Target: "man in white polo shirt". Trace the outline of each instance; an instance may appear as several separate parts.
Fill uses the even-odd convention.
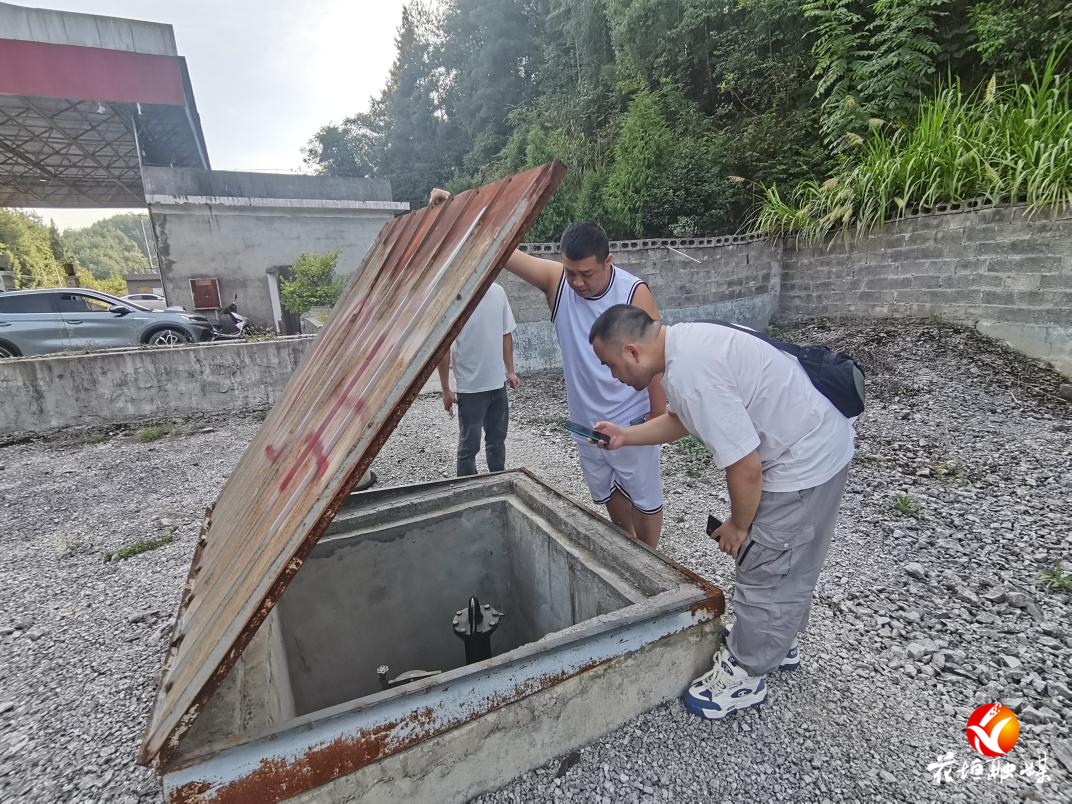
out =
[[[714,668],[693,683],[683,699],[688,711],[711,720],[760,704],[766,697],[765,673],[778,669],[795,669],[798,664],[797,636],[807,624],[814,587],[829,548],[853,452],[853,424],[814,386],[797,359],[749,333],[707,322],[664,326],[633,306],[619,305],[607,310],[592,326],[589,339],[597,356],[619,381],[640,390],[662,373],[669,413],[632,428],[601,421],[595,428],[610,437],[608,448],[672,442],[691,432],[711,450],[716,465],[725,470],[732,508],[726,522],[711,534],[723,551],[736,558],[735,625],[714,657]]]
[[[477,475],[476,456],[479,451],[483,430],[488,471],[502,471],[505,467],[506,447],[509,415],[506,385],[516,389],[521,383],[514,370],[512,333],[516,325],[505,290],[493,282],[452,345],[449,355],[445,355],[438,367],[445,409],[452,414],[454,403],[458,405],[459,439],[457,454],[457,476]],[[457,392],[450,389],[449,366],[453,360]]]

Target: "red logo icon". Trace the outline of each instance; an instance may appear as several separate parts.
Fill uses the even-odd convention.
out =
[[[1007,754],[1015,745],[1018,739],[1020,729],[1017,717],[1010,709],[998,703],[980,705],[968,719],[966,732],[969,745],[980,754],[987,757],[998,757]]]

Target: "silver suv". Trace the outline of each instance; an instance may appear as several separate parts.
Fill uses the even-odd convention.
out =
[[[210,340],[214,331],[210,322],[204,316],[183,312],[155,311],[99,291],[75,288],[53,288],[4,292],[0,293],[0,358],[42,354],[70,350],[122,347],[144,344],[156,346],[177,345]]]

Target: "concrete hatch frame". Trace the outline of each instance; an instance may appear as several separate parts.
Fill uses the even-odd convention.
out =
[[[272,614],[282,616],[264,626],[236,667],[247,675],[222,687],[174,755],[164,775],[165,796],[172,802],[318,801],[463,801],[598,737],[636,715],[681,692],[691,678],[708,667],[725,605],[720,589],[622,533],[614,524],[568,499],[524,469],[489,475],[353,494]],[[323,622],[344,607],[330,594],[317,610],[306,605],[343,573],[357,598],[369,594],[370,576],[382,571],[371,558],[375,551],[396,550],[393,564],[404,568],[408,545],[451,574],[464,573],[455,548],[457,542],[495,541],[541,598],[531,609],[561,607],[568,612],[561,627],[482,662],[456,667],[405,686],[339,700],[305,712],[289,712],[270,724],[265,701],[281,689],[293,707],[298,674],[318,664],[309,654],[277,656],[275,668],[266,669],[273,638],[288,653],[295,650],[286,630],[301,634],[302,622]],[[508,508],[512,524],[480,523],[474,511],[496,504]],[[344,644],[353,627],[344,613],[328,631],[326,650]],[[452,606],[440,607],[442,616],[432,626],[447,635]],[[418,586],[429,586],[437,572],[412,568]],[[337,663],[345,672],[357,670],[340,649]],[[364,674],[368,682],[379,655],[368,655]],[[534,566],[532,559],[546,550],[558,555]],[[523,604],[525,593],[504,602],[508,609]],[[270,675],[275,689],[266,693],[264,679]],[[526,611],[514,609],[506,617],[522,617]]]

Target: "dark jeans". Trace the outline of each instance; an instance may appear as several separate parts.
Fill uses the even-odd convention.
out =
[[[457,476],[477,475],[476,456],[479,451],[482,428],[485,434],[485,452],[489,471],[502,471],[505,467],[505,443],[508,427],[508,402],[507,391],[505,387],[477,393],[458,393],[458,409],[460,433],[457,455]]]

